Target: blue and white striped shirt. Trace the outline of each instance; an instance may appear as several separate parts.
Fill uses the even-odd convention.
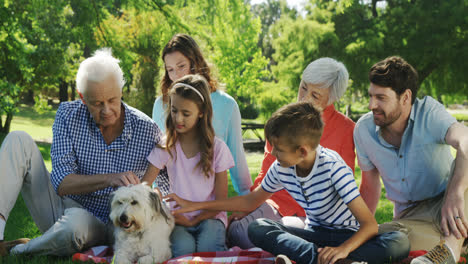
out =
[[[148,163],[146,158],[161,138],[161,133],[154,121],[138,110],[123,103],[125,117],[123,132],[108,146],[88,110],[81,100],[76,101],[62,103],[57,111],[55,121],[53,125],[53,141],[51,149],[52,167],[51,182],[56,191],[65,177],[70,174],[88,175],[118,173],[132,171],[141,179],[146,171]],[[70,195],[69,197],[76,201],[95,216],[107,224],[109,212],[108,198],[113,189],[109,187],[95,192],[81,195]]]
[[[287,168],[281,167],[279,162],[275,161],[271,166],[261,184],[264,190],[271,193],[284,189],[286,189],[299,205],[304,208],[307,216],[306,224],[306,228],[312,228],[318,226],[331,229],[342,229],[359,230],[359,223],[352,214],[347,205],[349,203],[360,195],[352,171],[335,151],[319,146],[318,147],[315,162],[311,171],[307,177],[298,177],[295,166]]]

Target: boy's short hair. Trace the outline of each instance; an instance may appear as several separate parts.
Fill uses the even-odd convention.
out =
[[[323,131],[323,122],[321,116],[321,110],[317,109],[311,102],[298,102],[296,103],[292,103],[282,107],[273,114],[267,122],[265,126],[265,136],[268,141],[272,143],[272,139],[281,137],[287,140],[287,143],[290,144],[291,148],[296,149],[300,147],[305,142],[315,149],[318,145]]]
[[[407,62],[403,58],[396,56],[391,56],[377,63],[372,66],[369,72],[369,81],[374,84],[378,85],[382,87],[390,87],[399,96],[404,93],[407,89],[411,90],[412,94],[412,98],[411,103],[413,104],[416,98],[419,87],[418,74],[416,70]]]

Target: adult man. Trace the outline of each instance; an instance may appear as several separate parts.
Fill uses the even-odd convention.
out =
[[[53,128],[53,141],[51,150],[52,170],[50,177],[34,141],[25,132],[12,132],[5,139],[0,152],[0,187],[0,207],[1,221],[5,222],[16,200],[20,190],[34,221],[43,235],[24,244],[19,244],[11,249],[10,254],[41,254],[65,256],[97,244],[109,244],[112,240],[112,225],[108,220],[108,197],[115,187],[139,183],[147,167],[146,157],[159,141],[160,132],[156,124],[148,117],[139,111],[124,104],[121,100],[123,86],[125,82],[117,60],[111,54],[110,49],[102,49],[81,63],[76,79],[77,87],[81,100],[61,104],[57,112]],[[10,247],[17,243],[2,243],[1,248]],[[0,231],[3,239],[4,226]]]
[[[370,71],[369,108],[372,112],[363,116],[356,125],[354,136],[358,159],[362,172],[362,179],[360,190],[371,211],[375,213],[381,190],[380,176],[386,188],[387,198],[394,203],[394,221],[380,226],[384,229],[398,229],[407,230],[413,250],[422,249],[431,251],[424,256],[414,259],[412,263],[454,263],[459,258],[462,244],[467,235],[467,221],[465,215],[468,205],[468,129],[449,114],[442,105],[430,97],[415,99],[419,86],[417,73],[413,67],[400,57],[390,57],[373,65]],[[450,145],[457,150],[455,162],[450,152]]]

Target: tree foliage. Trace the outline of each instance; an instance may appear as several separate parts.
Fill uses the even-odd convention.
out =
[[[367,73],[372,64],[391,55],[400,55],[418,69],[422,86],[419,96],[428,94],[441,99],[446,95],[468,95],[467,55],[468,17],[468,4],[467,0],[434,1],[412,0],[343,0],[339,1],[309,0],[303,13],[288,7],[285,0],[270,0],[251,6],[248,0],[134,0],[85,0],[81,1],[59,0],[0,0],[0,131],[8,131],[16,108],[21,98],[38,99],[59,98],[61,102],[74,97],[74,80],[79,63],[97,49],[104,46],[112,47],[115,55],[120,59],[127,83],[123,99],[149,114],[158,89],[164,66],[160,57],[162,48],[174,33],[187,33],[193,36],[200,45],[205,56],[212,65],[216,76],[225,86],[227,92],[238,101],[243,117],[255,117],[259,111],[265,117],[282,105],[295,99],[302,72],[308,63],[320,57],[328,56],[344,62],[350,73],[352,85],[343,102],[350,103],[364,93],[368,86]]]

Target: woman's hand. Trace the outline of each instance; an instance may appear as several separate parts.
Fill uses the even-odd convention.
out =
[[[325,247],[323,248],[318,248],[318,264],[332,264],[336,262],[337,260],[346,258],[347,257],[349,253],[346,249],[339,247]]]

